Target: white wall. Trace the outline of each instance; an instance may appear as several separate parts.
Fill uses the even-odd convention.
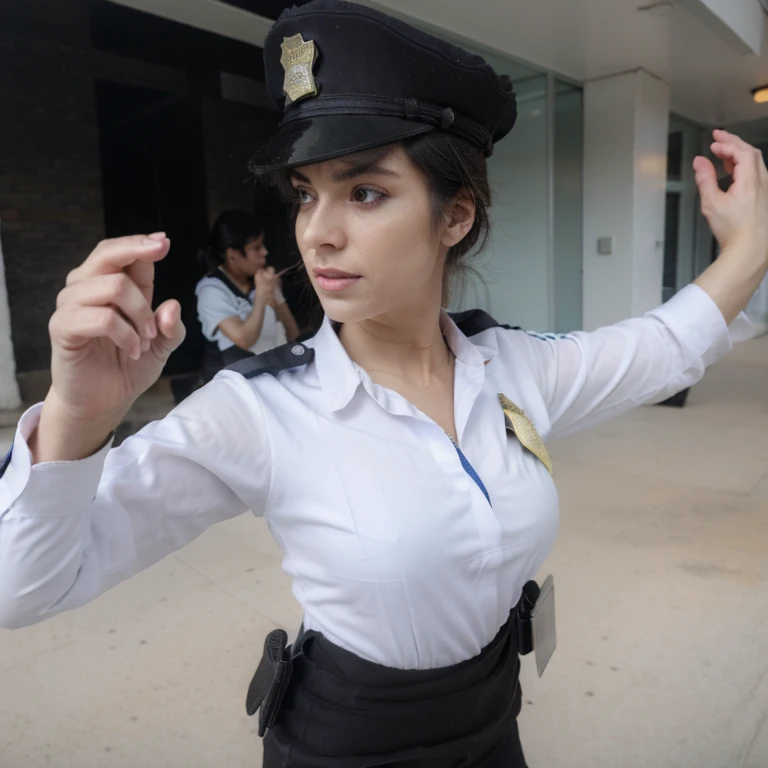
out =
[[[765,13],[757,0],[681,0],[681,4],[689,11],[706,23],[715,31],[735,46],[744,54],[761,54],[764,36]]]
[[[661,303],[663,275],[664,207],[665,201],[667,139],[669,115],[669,88],[664,84],[641,70],[587,83],[585,92],[584,221],[584,328],[589,330],[643,313]],[[599,255],[597,241],[606,237],[612,238],[613,248],[611,255]]]
[[[634,224],[632,261],[633,265],[633,294],[632,315],[639,315],[658,306],[662,299],[665,216],[666,178],[670,105],[669,88],[665,83],[640,71],[637,76],[636,83],[634,150],[635,167],[634,182]]]

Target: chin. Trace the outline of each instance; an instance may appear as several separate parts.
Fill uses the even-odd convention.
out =
[[[373,306],[368,302],[358,299],[354,299],[350,297],[332,296],[318,294],[324,312],[328,317],[332,321],[343,324],[362,322],[379,314]]]

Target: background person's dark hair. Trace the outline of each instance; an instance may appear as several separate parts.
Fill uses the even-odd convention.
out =
[[[212,228],[207,245],[199,253],[198,257],[204,271],[209,275],[225,262],[227,249],[232,248],[244,253],[245,246],[252,240],[259,237],[264,231],[264,226],[256,217],[244,210],[234,209],[222,212],[217,218]]]
[[[471,268],[467,258],[470,253],[478,254],[485,247],[490,231],[489,209],[492,202],[486,160],[482,149],[454,135],[437,131],[431,131],[404,141],[400,144],[410,159],[426,176],[430,191],[435,227],[439,226],[450,204],[465,195],[474,201],[475,209],[475,220],[468,234],[457,244],[450,249],[447,255],[444,279],[443,304],[447,307],[451,285]],[[269,182],[275,186],[282,199],[293,204],[292,221],[295,222],[298,205],[296,193],[291,183],[292,169],[282,169],[269,174]],[[390,151],[391,145],[353,155],[357,163],[362,156],[364,162],[373,165]]]

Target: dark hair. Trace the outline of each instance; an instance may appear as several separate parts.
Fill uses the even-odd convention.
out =
[[[490,231],[489,209],[491,204],[491,194],[484,150],[454,135],[437,131],[430,131],[400,143],[408,157],[426,176],[430,193],[435,227],[440,225],[449,205],[464,196],[472,200],[475,206],[475,219],[469,232],[459,243],[450,248],[447,255],[444,278],[443,303],[447,305],[451,286],[455,279],[470,270],[466,257],[474,250],[476,255],[485,247]],[[277,190],[283,200],[293,204],[293,221],[298,209],[297,195],[291,183],[292,169],[283,169],[269,174],[268,180]],[[341,158],[357,165],[374,165],[391,151],[394,145],[388,145]]]
[[[475,256],[485,248],[490,232],[490,221],[489,210],[492,200],[485,155],[482,149],[454,135],[437,131],[431,131],[403,142],[402,146],[410,159],[427,177],[433,209],[433,219],[436,227],[440,224],[449,205],[463,196],[468,197],[475,205],[475,215],[472,227],[463,239],[449,249],[446,259],[443,294],[443,304],[447,305],[452,283],[470,269],[466,257],[474,250]]]
[[[208,273],[212,272],[225,262],[227,249],[232,248],[244,253],[245,246],[252,240],[259,237],[264,231],[264,226],[255,216],[243,210],[234,209],[225,211],[218,216],[212,228],[207,245],[199,252],[198,257],[203,268]]]

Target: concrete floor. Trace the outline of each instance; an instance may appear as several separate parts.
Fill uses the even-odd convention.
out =
[[[531,659],[524,660],[524,709],[521,730],[531,768],[768,767],[768,338],[743,344],[694,388],[685,409],[642,408],[610,424],[552,446],[563,507],[562,535],[544,571],[556,575],[559,647],[543,679],[536,678]],[[295,630],[301,616],[279,567],[279,554],[262,523],[248,516],[217,526],[188,547],[86,607],[27,630],[0,633],[0,767],[5,768],[259,767],[261,748],[252,723],[244,713],[244,696],[266,632],[278,625]]]

